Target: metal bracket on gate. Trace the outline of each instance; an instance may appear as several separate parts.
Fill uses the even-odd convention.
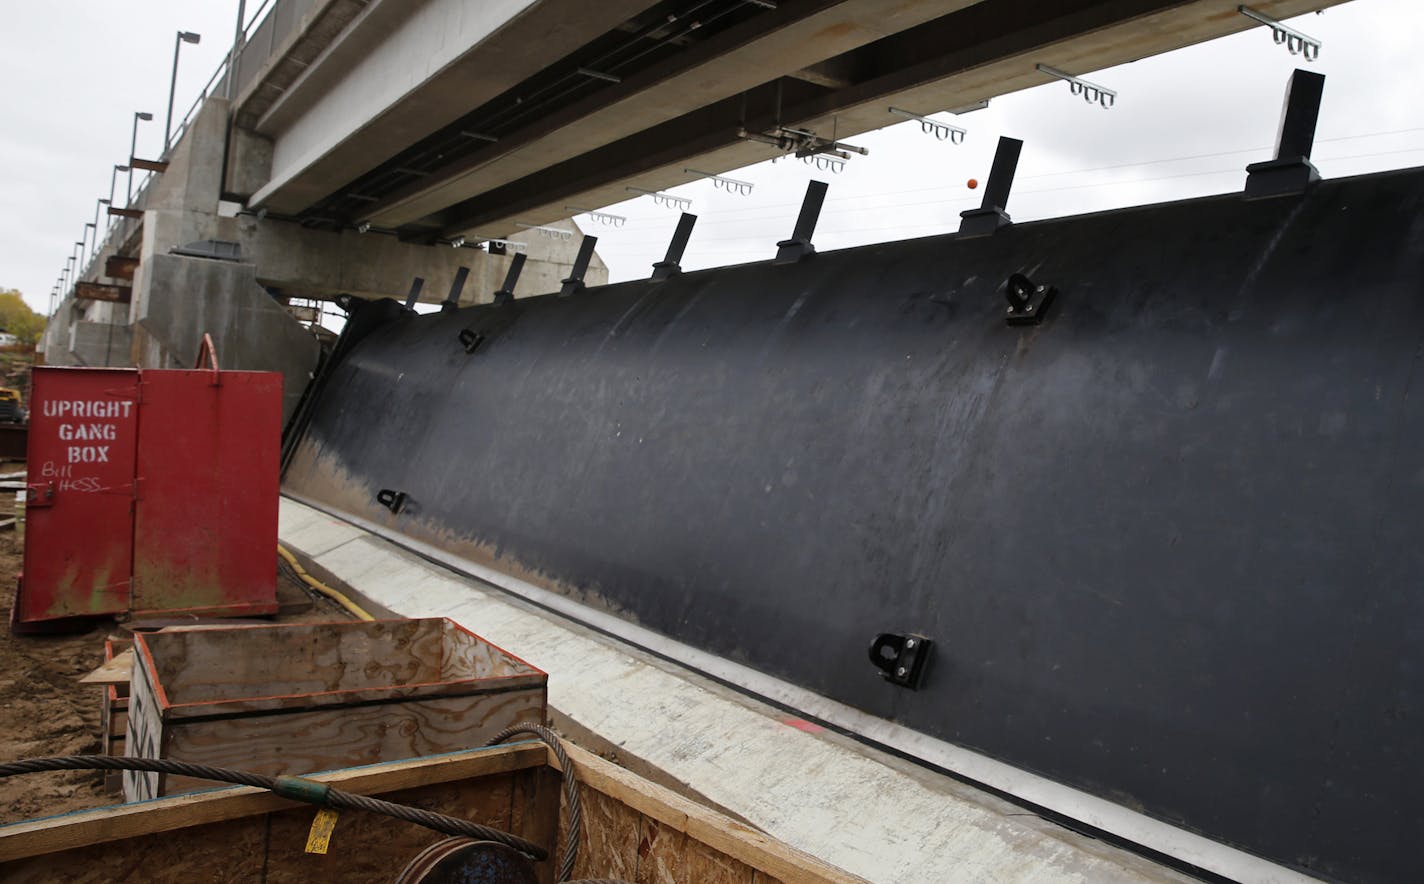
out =
[[[391,489],[381,489],[378,493],[376,497],[377,502],[388,509],[394,514],[398,514],[403,510],[408,498],[407,492],[398,491]]]
[[[1317,169],[1310,161],[1325,81],[1325,75],[1297,69],[1290,79],[1285,100],[1285,107],[1278,134],[1275,159],[1249,164],[1247,168],[1248,175],[1244,195],[1247,200],[1301,194],[1320,179]]]
[[[25,504],[26,508],[48,507],[54,505],[55,493],[55,483],[51,481],[44,484],[31,484],[27,485]]]
[[[812,238],[828,189],[828,183],[812,180],[808,185],[792,236],[788,239],[778,242],[778,251],[772,262],[774,264],[789,264],[796,263],[815,254]]]
[[[514,300],[514,290],[527,258],[526,254],[517,252],[514,256],[509,267],[502,287],[493,294],[493,305],[502,306]]]
[[[466,328],[461,330],[458,334],[458,338],[466,353],[471,355],[483,344],[486,339],[485,335],[470,328]]]
[[[458,268],[451,285],[447,298],[441,302],[441,312],[452,312],[457,310],[459,306],[459,299],[469,273],[469,269],[463,266]]]
[[[560,297],[568,297],[583,292],[586,288],[584,278],[593,254],[598,237],[585,236],[582,241],[569,277],[562,281],[562,287],[558,295]]]
[[[680,216],[678,223],[664,259],[654,264],[651,280],[663,280],[682,274],[680,262],[697,219],[696,215],[684,212]]]
[[[406,310],[413,312],[415,304],[417,303],[425,280],[421,277],[414,277],[406,300],[404,304]]]
[[[881,676],[893,684],[912,689],[917,689],[934,642],[919,634],[884,633],[876,636],[869,648],[870,661],[880,670]]]
[[[1005,283],[1005,296],[1008,303],[1006,321],[1010,325],[1035,325],[1041,322],[1044,314],[1057,291],[1051,286],[1036,284],[1022,273],[1013,273]]]
[[[987,236],[1012,223],[1006,209],[1023,144],[1022,140],[1001,136],[998,143],[980,208],[960,212],[962,219],[958,234],[961,238]]]

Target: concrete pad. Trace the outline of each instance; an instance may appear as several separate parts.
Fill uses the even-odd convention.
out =
[[[678,667],[536,607],[497,588],[449,570],[372,535],[325,527],[330,517],[285,497],[281,503],[281,537],[289,549],[346,583],[352,590],[404,616],[447,616],[549,673],[550,706],[619,749],[619,753],[661,770],[671,780],[800,849],[873,881],[1182,881],[1191,879],[1130,853],[1057,826],[989,794],[823,730]]]

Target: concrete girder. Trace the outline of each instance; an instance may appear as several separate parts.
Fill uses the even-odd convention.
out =
[[[271,179],[252,196],[252,204],[289,214],[299,212],[403,149],[443,127],[654,4],[652,0],[499,0],[477,4],[448,0],[377,0],[368,4],[301,75],[293,80],[254,123],[255,131],[273,140]]]
[[[397,227],[419,221],[461,201],[628,137],[677,119],[692,109],[727,100],[778,77],[813,68],[827,60],[971,6],[977,0],[803,0],[785,3],[715,36],[688,46],[684,51],[568,107],[555,111],[468,159],[451,163],[417,183],[372,206],[367,217],[380,226]]]
[[[963,106],[1049,82],[1034,66],[1041,62],[1078,73],[1088,73],[1257,27],[1228,0],[1112,0],[1108,3],[1079,0],[1046,17],[1038,4],[1008,3],[1004,6],[1035,6],[1036,18],[1026,9],[1000,17],[997,31],[984,33],[992,18],[970,23],[969,16],[985,16],[995,3],[982,3],[864,50],[871,59],[843,59],[842,69],[862,68],[866,76],[852,86],[782,103],[781,123],[848,138],[901,121],[887,111],[891,104],[930,112]],[[773,147],[735,138],[741,103],[726,102],[697,110],[659,129],[649,130],[479,195],[430,219],[446,237],[477,229],[493,236],[514,229],[515,220],[542,224],[568,215],[566,204],[600,207],[627,200],[626,185],[662,190],[696,180],[682,171],[690,167],[712,172],[727,171],[783,155]],[[1347,0],[1262,0],[1252,7],[1280,20],[1336,5]],[[770,106],[771,83],[747,98],[750,107]],[[749,129],[775,123],[770,111],[747,116]],[[918,59],[908,66],[876,68],[875,60],[888,61]]]

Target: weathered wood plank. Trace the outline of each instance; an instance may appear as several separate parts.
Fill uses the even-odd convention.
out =
[[[129,648],[107,660],[94,670],[78,679],[81,684],[91,684],[106,685],[127,684],[130,680],[134,657],[133,650]]]
[[[125,804],[57,817],[0,826],[0,863],[133,838],[173,832],[207,824],[233,820],[300,805],[259,789],[236,787],[229,789],[169,797],[142,804]],[[312,779],[360,794],[380,794],[430,785],[468,780],[544,766],[548,751],[540,744],[525,743],[313,775]],[[0,867],[0,879],[5,879],[9,867]]]
[[[105,275],[112,278],[132,280],[140,262],[139,258],[116,255],[110,255],[105,262]]]
[[[80,281],[75,284],[75,290],[74,294],[76,298],[119,303],[130,303],[132,299],[132,287],[110,284]]]
[[[541,721],[544,699],[541,692],[523,691],[445,698],[265,716],[203,721],[172,721],[165,723],[164,757],[247,770],[268,775],[306,773],[451,752],[482,744],[501,730],[519,721]],[[208,782],[168,776],[161,785],[161,794],[174,794],[193,789],[212,787]]]

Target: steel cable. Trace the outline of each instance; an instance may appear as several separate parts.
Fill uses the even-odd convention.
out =
[[[548,851],[533,843],[496,829],[437,813],[342,791],[316,781],[292,777],[274,777],[243,771],[166,759],[153,759],[116,756],[77,755],[38,758],[0,764],[0,778],[27,773],[68,770],[128,770],[170,774],[231,783],[265,789],[286,798],[338,809],[357,809],[385,815],[453,836],[460,836],[500,843],[540,861],[548,859]]]
[[[563,773],[563,790],[568,809],[568,838],[560,864],[557,882],[567,882],[571,877],[578,853],[582,830],[581,823],[582,815],[574,766],[557,735],[542,725],[531,723],[520,723],[502,730],[487,742],[485,746],[492,746],[508,741],[511,737],[524,734],[534,735],[549,746],[558,760]]]

